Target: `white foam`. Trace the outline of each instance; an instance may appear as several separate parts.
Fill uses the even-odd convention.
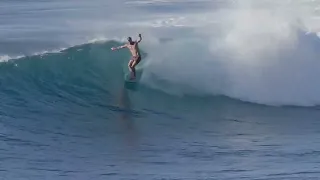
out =
[[[14,56],[4,55],[0,55],[0,62],[7,62],[13,59],[18,59],[24,57],[23,55]]]
[[[11,60],[21,59],[22,58],[28,56],[26,55],[17,55],[13,56],[5,55],[0,55],[0,62],[7,62]],[[51,51],[47,50],[46,50],[39,52],[32,53],[31,56],[37,56],[46,54],[51,53],[59,53],[67,48],[57,48],[59,49],[49,50]]]
[[[200,94],[221,94],[252,102],[273,105],[297,105],[310,106],[320,104],[320,83],[316,80],[320,75],[320,57],[319,52],[320,42],[312,30],[306,33],[307,26],[314,15],[309,12],[313,5],[294,2],[254,1],[247,0],[231,3],[229,9],[222,9],[211,13],[211,21],[207,21],[203,18],[198,18],[199,14],[185,16],[184,22],[188,27],[176,32],[174,28],[169,29],[164,25],[159,26],[156,30],[151,28],[146,31],[147,36],[143,46],[149,55],[147,66],[143,79],[145,83],[152,87],[179,94],[193,93]],[[171,82],[170,86],[155,82],[154,77]],[[174,40],[161,43],[160,37],[167,37]],[[159,41],[152,40],[148,41],[148,37]],[[206,16],[210,16],[209,12],[205,12]],[[172,15],[177,18],[180,15]],[[191,24],[196,24],[192,28]]]
[[[11,59],[11,57],[7,55],[3,55],[1,56],[0,57],[0,62],[6,62]]]

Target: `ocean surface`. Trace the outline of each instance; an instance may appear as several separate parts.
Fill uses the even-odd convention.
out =
[[[0,180],[154,180],[314,180],[320,178],[320,40],[318,36],[320,0],[275,1],[267,0],[170,0],[76,0],[67,1],[57,0],[1,0],[0,6]],[[130,55],[128,50],[110,51],[111,47],[122,45],[128,36],[137,39],[140,32],[143,39],[139,46],[142,52],[142,61],[138,66],[141,77],[137,83],[129,84],[124,81]]]

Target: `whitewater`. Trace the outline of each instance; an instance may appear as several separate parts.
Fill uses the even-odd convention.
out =
[[[0,2],[0,179],[69,179],[244,179],[317,179],[319,175],[319,126],[320,84],[318,80],[320,69],[320,51],[319,16],[320,0],[277,1],[267,0],[133,0],[52,1],[16,0]],[[143,60],[139,66],[143,71],[141,79],[135,84],[127,84],[124,79],[130,55],[127,49],[112,52],[110,48],[124,44],[128,36],[138,40],[138,34],[142,34],[143,41],[139,44]]]

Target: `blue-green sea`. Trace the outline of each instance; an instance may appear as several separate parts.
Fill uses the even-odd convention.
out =
[[[315,180],[320,178],[320,84],[318,80],[320,73],[320,41],[317,31],[319,1],[285,1],[277,2],[269,0],[260,1],[250,0],[227,1],[207,0],[176,0],[168,1],[146,0],[80,0],[74,1],[50,0],[1,0],[0,8],[0,180],[296,180]],[[136,83],[127,83],[124,78],[128,71],[127,64],[131,56],[127,49],[111,51],[112,47],[124,45],[128,36],[138,40],[138,34],[142,34],[141,48],[142,62],[138,65],[140,76]]]

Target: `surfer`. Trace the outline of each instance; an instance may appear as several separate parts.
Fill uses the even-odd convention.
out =
[[[132,57],[129,62],[128,65],[128,67],[131,73],[131,80],[136,78],[136,74],[135,67],[141,60],[141,56],[140,51],[138,45],[138,43],[140,43],[142,39],[142,37],[140,33],[139,35],[139,40],[135,41],[133,41],[131,37],[129,37],[127,38],[128,42],[127,44],[117,47],[113,47],[110,49],[115,50],[116,50],[124,48],[128,48],[130,51],[132,55]]]

